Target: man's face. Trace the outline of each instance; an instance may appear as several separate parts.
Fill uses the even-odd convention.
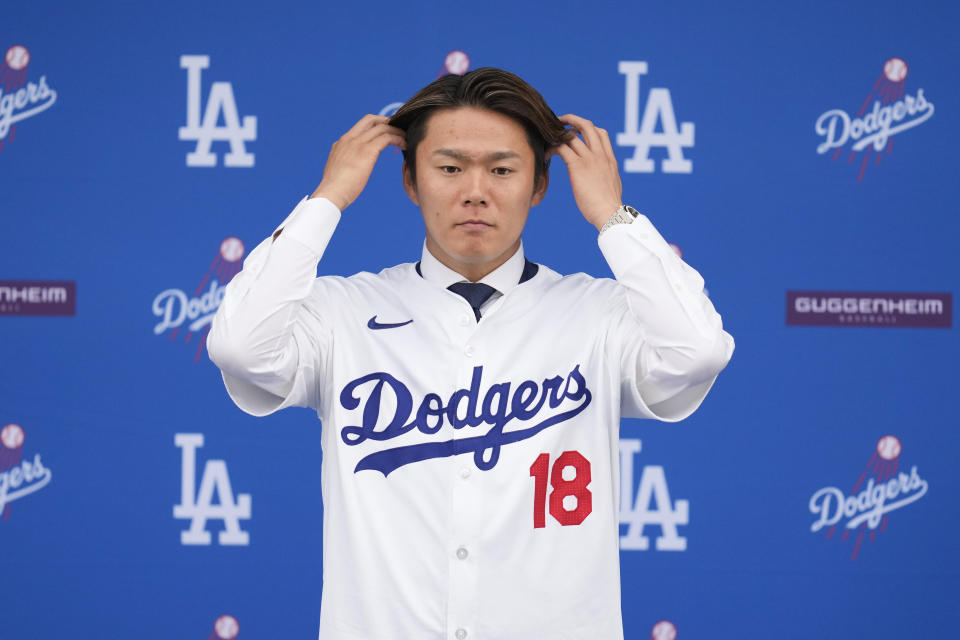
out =
[[[492,111],[470,107],[460,107],[435,111],[427,121],[426,134],[416,150],[416,185],[412,182],[410,172],[404,166],[404,187],[411,200],[420,207],[425,223],[427,249],[442,263],[473,281],[478,280],[505,262],[518,248],[529,209],[541,201],[546,190],[547,180],[545,174],[535,190],[534,185],[534,154],[522,126],[511,118]]]

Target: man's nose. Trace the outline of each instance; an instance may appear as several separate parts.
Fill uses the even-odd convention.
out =
[[[487,176],[485,170],[478,168],[465,171],[463,183],[463,204],[467,206],[485,206],[487,203],[487,193],[488,187]]]

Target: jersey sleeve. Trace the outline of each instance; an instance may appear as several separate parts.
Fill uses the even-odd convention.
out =
[[[621,384],[621,413],[626,417],[645,417],[671,422],[682,420],[698,408],[720,372],[730,360],[734,349],[734,339],[723,328],[722,320],[704,291],[704,282],[699,273],[680,259],[646,217],[641,215],[633,223],[616,225],[599,235],[599,245],[617,280],[619,312],[612,313],[610,330],[619,351]]]
[[[317,265],[339,220],[340,211],[326,199],[303,199],[272,235],[261,242],[245,259],[242,271],[226,286],[224,298],[213,320],[207,343],[209,357],[220,368],[226,388],[232,400],[247,413],[260,417],[289,406],[311,407],[320,410],[319,384],[332,341],[330,323],[325,316],[325,286],[316,276]]]

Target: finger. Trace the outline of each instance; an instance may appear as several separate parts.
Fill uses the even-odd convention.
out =
[[[566,146],[579,156],[584,156],[590,153],[589,148],[581,138],[577,136],[573,136],[565,143],[560,146]]]
[[[377,142],[381,150],[391,145],[398,147],[402,150],[406,149],[405,137],[401,135],[387,134]]]
[[[615,168],[617,165],[617,161],[607,130],[602,128],[598,128],[598,132],[603,150]]]
[[[393,145],[402,149],[406,147],[406,138],[403,131],[392,127],[382,127],[375,131],[373,135],[365,134],[365,139],[360,139],[355,142],[355,149],[360,153],[365,153],[369,151],[378,153],[387,146]]]
[[[384,123],[390,119],[385,116],[381,116],[373,114],[366,114],[349,129],[343,136],[344,138],[355,137],[362,134],[377,125]]]
[[[572,126],[580,133],[587,147],[594,151],[603,148],[595,124],[589,120],[573,114],[566,114],[558,118],[563,122]]]
[[[370,140],[366,140],[361,143],[364,147],[374,150],[378,153],[388,146],[392,145],[404,150],[406,149],[406,138],[402,131],[398,133],[390,130],[386,130],[381,132]]]
[[[357,137],[359,142],[367,142],[373,140],[378,137],[385,134],[401,136],[405,137],[405,132],[401,129],[389,125],[384,122],[381,122],[373,125],[370,129],[359,133]]]
[[[406,135],[406,131],[404,130],[390,125],[385,122],[378,122],[361,134],[361,138],[367,139],[377,137],[382,131],[387,131],[395,135]]]
[[[569,143],[565,143],[551,147],[551,152],[555,155],[559,155],[568,166],[573,162],[577,161],[579,157],[577,153],[570,147]]]

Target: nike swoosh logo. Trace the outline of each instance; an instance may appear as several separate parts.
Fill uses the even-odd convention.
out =
[[[369,329],[374,330],[388,329],[401,327],[409,324],[413,322],[413,319],[409,320],[405,322],[397,323],[378,323],[376,320],[376,314],[368,321],[367,325]]]

